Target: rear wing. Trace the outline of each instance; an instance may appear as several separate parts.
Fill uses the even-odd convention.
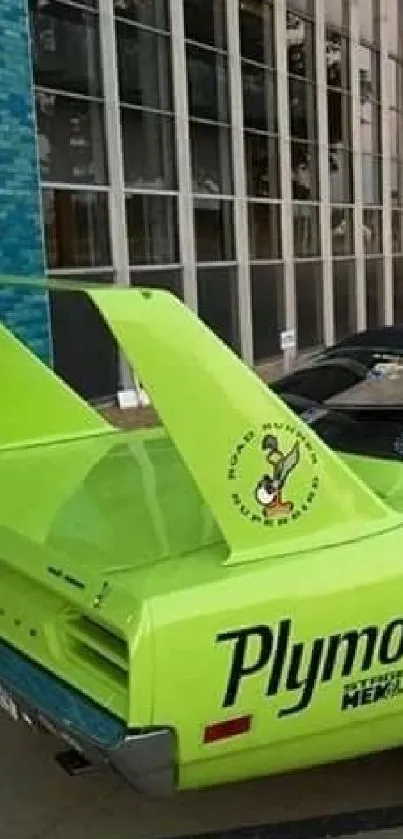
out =
[[[231,550],[230,561],[237,561],[237,557],[267,555],[303,549],[332,539],[341,528],[345,538],[396,524],[397,517],[267,386],[184,305],[168,292],[125,288],[88,286],[83,290],[96,305],[145,387],[165,427],[216,520]],[[28,405],[30,399],[36,400],[32,421],[38,434],[52,436],[69,433],[81,425],[82,433],[101,433],[111,427],[66,387],[40,362],[30,355],[3,329],[0,353],[5,352],[8,369],[3,397],[8,406],[14,399],[16,404],[0,420],[0,443],[6,438],[18,444],[18,434],[26,437],[31,421]],[[46,288],[79,290],[77,285],[48,282]],[[13,431],[11,420],[14,416],[18,426]],[[18,418],[19,411],[26,414],[24,420]]]

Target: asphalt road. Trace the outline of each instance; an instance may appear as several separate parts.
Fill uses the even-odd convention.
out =
[[[186,836],[221,829],[280,822],[376,807],[403,806],[403,786],[402,782],[403,752],[397,751],[323,769],[194,793],[181,794],[167,801],[152,801],[138,795],[107,772],[72,778],[64,773],[54,762],[55,741],[34,732],[0,715],[0,741],[2,748],[2,760],[0,766],[0,838],[5,839],[152,839],[158,837]],[[382,833],[382,839],[403,839],[403,829]]]

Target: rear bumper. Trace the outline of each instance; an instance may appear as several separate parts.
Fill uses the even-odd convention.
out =
[[[129,729],[119,720],[3,642],[0,642],[0,707],[17,721],[21,720],[29,725],[46,730],[82,753],[94,764],[107,764],[137,790],[158,797],[173,794],[176,785],[175,736],[171,729]]]

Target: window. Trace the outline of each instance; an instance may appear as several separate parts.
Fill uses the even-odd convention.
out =
[[[158,34],[117,20],[116,25],[117,53],[120,93],[120,98],[123,103],[159,110],[172,111],[172,92],[170,42],[169,38],[162,34]]]
[[[196,46],[187,44],[187,53],[188,85],[189,111],[190,116],[228,124],[229,116],[229,98],[227,68],[227,61],[225,57],[213,51]]]
[[[244,136],[247,189],[248,195],[256,197],[267,198],[275,198],[280,197],[280,193],[278,147],[278,142],[277,138],[252,132],[245,131]]]
[[[222,49],[226,49],[226,24],[225,5],[224,0],[184,0],[185,37],[190,40]]]
[[[103,106],[97,102],[89,100],[73,98],[43,91],[37,91],[36,96],[38,136],[38,145],[42,180],[57,183],[66,183],[93,184],[100,185],[108,182],[106,159]]]
[[[366,299],[367,321],[367,328],[372,329],[384,325],[384,293],[383,270],[383,264],[382,259],[366,258]]]
[[[273,6],[271,2],[259,2],[259,0],[252,0],[246,3],[241,0],[239,0],[240,42],[240,51],[243,58],[251,60],[270,67],[274,67],[275,62]]]
[[[175,130],[173,117],[142,110],[122,107],[121,112],[125,183],[127,187],[146,190],[175,190],[177,186],[175,143]]]
[[[251,271],[252,315],[254,357],[255,363],[262,362],[280,353],[280,334],[284,327],[284,301],[283,266],[279,264],[253,265]]]
[[[198,313],[200,318],[228,345],[238,353],[240,348],[238,306],[237,273],[235,268],[223,266],[211,268],[199,268],[197,274],[198,304]]]
[[[321,263],[304,261],[295,263],[295,277],[297,320],[298,350],[305,350],[323,343],[323,302],[322,269]]]
[[[311,205],[301,202],[294,202],[293,209],[294,250],[294,255],[301,258],[320,256],[319,210],[318,205]]]
[[[173,196],[138,194],[127,194],[126,202],[127,231],[129,247],[129,257],[131,265],[139,265],[178,264],[179,258],[177,208],[177,199]]]
[[[355,250],[354,231],[354,213],[353,208],[349,208],[344,206],[332,207],[331,212],[331,224],[332,246],[332,252],[334,256],[353,255]]]
[[[280,259],[282,255],[281,228],[281,220],[280,205],[275,203],[249,202],[248,208],[249,228],[249,240],[250,256],[251,260],[265,260]]]
[[[207,198],[194,198],[194,210],[197,262],[233,261],[235,257],[234,224],[233,219],[233,202],[223,200]]]
[[[102,89],[99,47],[99,25],[98,16],[91,12],[55,0],[50,4],[40,7],[36,0],[30,0],[31,26],[33,49],[34,76],[36,85],[62,91],[96,97],[101,95]]]
[[[336,341],[339,341],[348,335],[356,331],[356,297],[355,274],[355,264],[353,260],[344,260],[338,259],[333,261],[333,298],[335,322],[335,333]]]
[[[183,280],[181,270],[171,270],[173,269],[163,270],[151,270],[131,271],[130,276],[130,282],[132,286],[140,288],[154,288],[167,290],[174,294],[179,298],[183,298]]]
[[[114,0],[114,7],[115,15],[143,25],[162,30],[168,29],[168,23],[169,19],[168,8],[169,0],[147,0],[147,3],[142,0]]]
[[[190,121],[190,137],[193,189],[194,193],[200,193],[228,195],[233,193],[231,132],[230,127],[195,121]]]
[[[43,193],[43,202],[48,270],[105,266],[111,265],[111,255],[109,235],[108,198],[107,193],[82,190],[78,191],[44,188]]]

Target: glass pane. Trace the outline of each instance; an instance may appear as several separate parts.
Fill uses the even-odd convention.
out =
[[[348,6],[349,0],[324,0],[325,10],[325,18],[327,23],[340,28],[347,28],[349,24],[349,17]]]
[[[295,271],[298,349],[304,350],[323,343],[323,302],[322,269],[321,263],[307,262],[300,263],[295,262]]]
[[[392,211],[392,245],[394,253],[403,253],[403,214],[400,210],[398,211]]]
[[[380,56],[378,51],[362,46],[358,46],[358,61],[360,85],[360,94],[362,103],[369,99],[376,101],[380,101]]]
[[[378,38],[379,12],[378,5],[380,0],[358,0],[358,9],[360,33],[361,38],[369,42],[375,42]]]
[[[242,62],[243,107],[245,127],[277,134],[277,106],[275,73],[270,70]]]
[[[44,188],[43,193],[43,205],[47,261],[47,269],[78,268],[112,265],[111,256],[109,230],[108,194],[101,192],[58,190]]]
[[[126,204],[127,230],[129,249],[130,265],[151,264],[174,264],[179,262],[177,209],[177,200],[174,196],[150,195],[126,195]]]
[[[280,259],[282,255],[281,230],[281,219],[280,206],[277,204],[272,204],[249,202],[248,210],[249,232],[249,241],[250,259],[255,260],[264,259],[268,260],[275,259]]]
[[[125,178],[126,186],[139,189],[175,190],[177,185],[174,121],[172,117],[130,108],[121,108],[122,132]]]
[[[115,399],[119,386],[119,358],[117,342],[93,303],[86,295],[73,291],[49,291],[53,347],[54,371],[76,392],[85,400]],[[91,281],[108,284],[112,282],[113,273],[106,275],[91,275]],[[76,277],[78,287],[81,282],[88,282],[88,275]]]
[[[116,15],[133,21],[137,23],[164,30],[169,28],[169,19],[168,8],[169,0],[147,0],[147,3],[142,0],[114,0],[114,10]]]
[[[301,76],[314,80],[315,76],[314,49],[314,29],[313,24],[305,20],[290,12],[287,12],[286,24],[287,34],[287,57],[288,73],[292,75]]]
[[[314,0],[287,0],[287,8],[313,16],[314,12]]]
[[[312,206],[305,203],[293,203],[293,210],[294,253],[295,257],[305,257],[320,256],[319,216],[319,207],[315,205]]]
[[[343,93],[332,88],[328,88],[327,94],[328,128],[329,145],[337,151],[341,149],[347,149],[352,147],[351,98],[350,94]]]
[[[271,2],[259,2],[257,1],[245,3],[244,0],[239,0],[240,40],[240,48],[242,57],[256,61],[271,67],[275,67],[274,33],[273,10]]]
[[[238,352],[240,346],[238,308],[237,273],[235,268],[225,266],[217,268],[200,268],[197,273],[198,307],[199,316],[225,343]]]
[[[361,111],[361,145],[363,153],[379,154],[381,150],[381,111],[380,106],[369,101],[362,104]]]
[[[207,123],[191,121],[189,126],[190,136],[192,170],[193,192],[202,193],[228,195],[233,193],[231,129],[224,126],[211,125]]]
[[[372,329],[384,325],[384,295],[383,272],[383,261],[380,259],[366,259],[366,299],[367,321],[367,328]]]
[[[363,192],[363,204],[382,204],[381,186],[382,184],[381,178],[382,174],[381,163],[381,158],[366,154],[362,154],[362,170]]]
[[[226,48],[226,20],[224,0],[184,0],[185,38],[204,44],[212,45],[222,49]]]
[[[391,159],[391,201],[394,206],[403,206],[403,167],[400,161]]]
[[[130,271],[130,282],[131,286],[142,288],[155,288],[168,290],[181,299],[183,296],[182,270],[145,270],[141,271]]]
[[[395,110],[389,110],[389,138],[390,140],[389,153],[391,157],[398,157],[400,153],[400,124],[401,120],[399,112]]]
[[[339,207],[331,208],[331,224],[332,246],[332,252],[334,256],[350,255],[354,254],[355,249],[354,238],[354,214],[352,208]]]
[[[284,301],[283,268],[282,265],[251,265],[251,288],[252,310],[253,342],[255,363],[262,362],[274,355],[278,355],[280,351],[280,334],[284,327]]]
[[[158,34],[118,21],[116,25],[117,51],[120,94],[120,101],[142,107],[147,107],[157,110],[172,111],[172,92],[170,50],[170,42],[167,36]]]
[[[257,134],[245,132],[244,137],[246,165],[247,189],[247,195],[266,198],[275,198],[280,197],[278,142],[277,138],[270,137],[266,135]]]
[[[227,69],[227,61],[223,56],[210,50],[188,45],[186,50],[187,54],[189,111],[190,117],[197,117],[225,123],[229,121],[229,99]]]
[[[30,0],[31,24],[33,51],[34,77],[36,85],[94,96],[102,96],[102,89],[99,50],[99,21],[98,16],[75,7],[55,2],[43,5],[36,0]]]
[[[399,324],[403,324],[403,258],[398,257],[393,259],[393,274],[394,296],[394,323]]]
[[[318,180],[317,157],[317,148],[310,144],[299,142],[292,142],[291,148],[292,188],[293,199],[303,201],[315,201],[318,197]]]
[[[42,180],[63,183],[105,184],[108,178],[106,160],[103,106],[95,102],[81,99],[74,99],[49,93],[36,92],[36,104],[38,139],[38,148]]]
[[[194,205],[194,215],[197,262],[231,261],[235,259],[234,225],[233,214],[233,202],[209,198],[195,198]]]
[[[341,89],[347,91],[351,90],[350,64],[349,51],[349,42],[347,38],[342,36],[339,32],[327,27],[326,32],[326,62],[327,84],[332,87]]]
[[[329,175],[330,199],[332,203],[353,203],[353,157],[351,152],[333,148],[330,152],[329,157]]]
[[[336,342],[351,334],[356,332],[356,300],[355,277],[355,265],[354,261],[344,260],[334,260],[333,265],[333,288],[335,323],[335,332]]]
[[[387,36],[387,49],[395,55],[399,55],[401,51],[400,39],[399,34],[401,30],[401,0],[389,0],[385,6],[385,10],[387,17],[387,24],[386,28]]]
[[[382,231],[382,210],[370,209],[364,209],[363,214],[363,226],[364,248],[367,253],[378,254],[382,254],[383,250]]]
[[[290,132],[292,137],[315,141],[317,136],[316,103],[315,87],[310,83],[294,78],[289,78],[288,82],[289,94],[289,110]]]

